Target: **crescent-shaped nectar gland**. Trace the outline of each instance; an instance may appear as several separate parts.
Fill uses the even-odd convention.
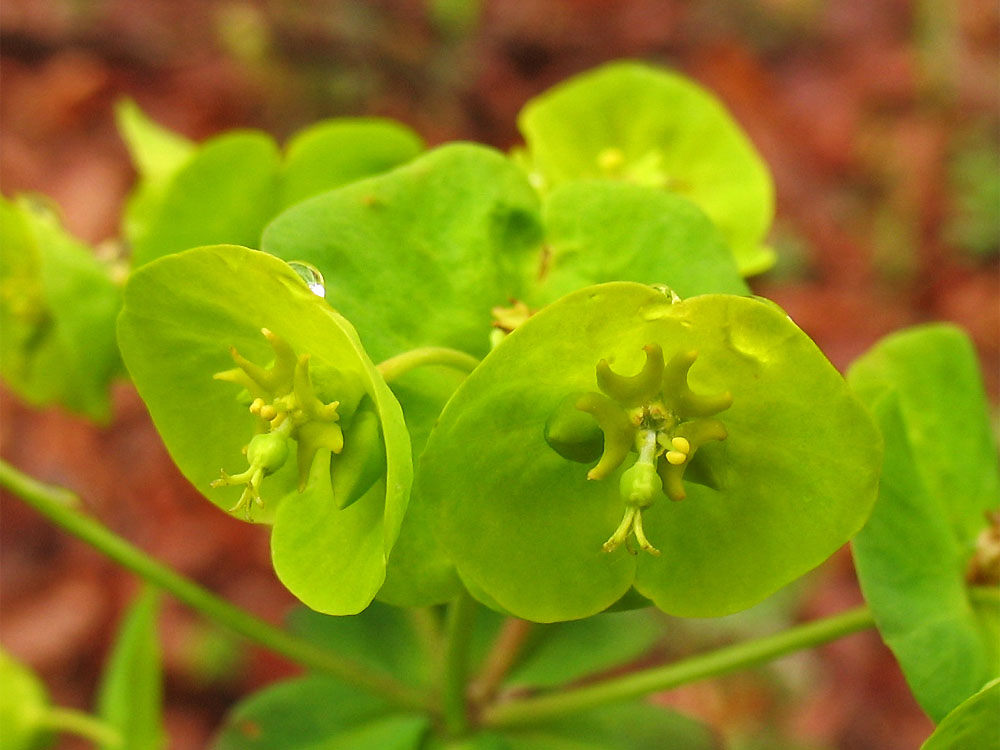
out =
[[[654,342],[644,347],[646,362],[636,375],[624,376],[614,372],[606,358],[596,364],[596,381],[599,391],[566,396],[546,421],[545,440],[554,450],[568,460],[588,462],[597,458],[595,425],[603,435],[603,449],[587,476],[591,480],[604,479],[620,468],[632,452],[639,454],[633,464],[623,472],[619,481],[620,497],[625,507],[622,521],[602,548],[609,553],[624,545],[630,552],[629,538],[634,535],[639,548],[654,555],[660,554],[647,538],[642,525],[642,512],[663,495],[676,502],[687,497],[683,479],[685,471],[699,448],[707,442],[727,439],[727,430],[720,420],[708,418],[731,407],[733,399],[729,392],[714,394],[697,393],[690,388],[687,377],[698,356],[696,351],[677,352],[665,363],[661,346]],[[568,408],[570,404],[577,410],[591,415],[593,422],[573,417]]]

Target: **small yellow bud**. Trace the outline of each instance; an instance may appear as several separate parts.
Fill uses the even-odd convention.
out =
[[[665,457],[669,463],[675,465],[682,465],[688,458],[687,454],[674,450],[666,452]]]
[[[685,437],[675,437],[671,439],[671,444],[675,451],[685,454],[690,454],[691,450],[690,442]]]

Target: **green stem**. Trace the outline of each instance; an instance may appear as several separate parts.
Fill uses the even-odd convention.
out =
[[[122,739],[119,732],[112,726],[105,721],[99,718],[78,710],[60,707],[50,707],[39,720],[42,727],[60,732],[74,734],[90,741],[99,746],[106,747],[121,747]]]
[[[501,703],[484,710],[482,724],[492,727],[516,726],[670,689],[692,682],[726,674],[763,663],[796,651],[817,646],[874,626],[874,619],[866,606],[793,628],[775,635],[734,645],[668,665],[641,671],[576,689]]]
[[[73,509],[73,504],[68,503],[68,490],[42,484],[0,460],[0,485],[16,494],[55,524],[99,550],[114,561],[168,592],[182,602],[240,635],[310,669],[336,677],[358,688],[380,696],[401,707],[421,709],[426,707],[426,700],[423,694],[387,675],[275,627],[220,598],[211,592],[150,557],[96,521]]]
[[[450,367],[468,373],[475,369],[479,363],[478,359],[462,351],[443,347],[420,347],[400,354],[390,358],[378,364],[377,368],[386,382],[392,382],[411,370],[421,366],[434,365],[440,365]]]
[[[430,683],[438,693],[443,679],[444,665],[444,636],[439,618],[434,610],[430,607],[410,607],[405,609],[421,650],[429,667]]]
[[[447,624],[442,704],[446,731],[453,736],[459,736],[468,729],[469,723],[467,699],[469,647],[476,614],[476,604],[465,588],[449,606]]]

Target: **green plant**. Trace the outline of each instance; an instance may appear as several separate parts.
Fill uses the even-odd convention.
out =
[[[893,649],[918,700],[940,727],[926,747],[964,747],[958,733],[988,737],[998,666],[998,470],[977,361],[965,334],[945,324],[910,329],[880,342],[842,378],[806,334],[773,302],[752,296],[743,275],[766,269],[773,255],[760,245],[773,212],[771,178],[748,141],[713,97],[677,75],[635,63],[617,63],[564,84],[527,105],[520,121],[527,145],[511,156],[471,143],[426,150],[402,125],[373,120],[329,122],[295,137],[283,154],[263,133],[230,133],[198,147],[157,127],[127,103],[118,116],[141,176],[122,227],[130,252],[105,268],[30,198],[4,201],[2,293],[4,379],[26,399],[107,417],[107,383],[125,367],[178,467],[207,499],[239,521],[270,524],[274,571],[304,605],[283,630],[273,629],[160,565],[66,503],[66,495],[0,464],[0,483],[143,578],[235,631],[305,665],[308,675],[267,688],[234,707],[216,748],[701,748],[715,744],[709,732],[689,719],[634,700],[649,693],[733,671],[875,625]],[[851,538],[868,607],[675,663],[572,686],[642,653],[659,634],[649,612],[710,618],[746,609],[808,572]],[[100,710],[118,747],[159,747],[154,604],[142,599],[112,660]],[[36,716],[42,693],[27,680],[21,698],[7,692],[9,715]],[[8,745],[25,748],[36,736],[27,730]]]

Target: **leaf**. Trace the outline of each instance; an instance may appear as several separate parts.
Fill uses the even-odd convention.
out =
[[[195,153],[197,146],[187,139],[159,125],[147,117],[132,100],[124,99],[117,103],[115,113],[118,130],[128,149],[139,176],[139,181],[128,197],[123,217],[123,236],[133,242],[147,232],[172,178]]]
[[[538,750],[568,750],[572,747],[613,750],[659,750],[668,746],[693,750],[717,748],[718,744],[709,730],[698,722],[673,711],[642,703],[628,703],[589,710],[585,715],[575,715],[547,722],[520,732],[508,732],[511,750],[527,750],[531,748]],[[575,744],[564,744],[567,740]]]
[[[820,351],[775,305],[748,298],[712,294],[675,303],[657,289],[625,282],[585,288],[543,309],[507,337],[465,381],[449,402],[429,440],[417,471],[417,490],[438,502],[438,532],[465,582],[517,616],[542,622],[584,618],[610,606],[632,586],[666,612],[686,616],[715,616],[745,609],[819,564],[862,526],[876,495],[881,442],[870,418]],[[586,466],[564,459],[544,442],[545,425],[551,414],[571,394],[598,390],[595,365],[606,357],[617,372],[627,376],[639,371],[644,346],[656,343],[669,356],[694,350],[700,354],[690,372],[691,387],[701,395],[731,391],[733,405],[718,415],[729,434],[724,442],[707,443],[699,455],[702,470],[713,476],[686,482],[688,499],[672,503],[663,495],[642,513],[646,536],[663,554],[629,555],[623,545],[611,553],[601,549],[626,512],[619,486],[622,467],[602,480],[588,481]]]
[[[391,707],[383,701],[329,677],[308,676],[282,682],[264,689],[244,700],[231,711],[222,730],[211,746],[216,750],[363,750],[416,750],[427,730],[428,720],[425,716],[413,714],[394,714]]]
[[[46,716],[50,711],[49,699],[44,685],[30,669],[16,661],[5,650],[0,651],[0,724],[3,728],[2,747],[6,750],[37,750],[53,745],[52,733],[45,729]]]
[[[974,349],[967,336],[957,327],[946,324],[929,324],[887,336],[852,366],[849,376],[852,387],[867,402],[884,390],[897,391],[908,438],[919,458],[918,470],[932,496],[955,498],[942,506],[958,536],[968,542],[983,528],[983,513],[1000,505],[1000,476],[996,445],[988,418],[989,410]]]
[[[264,133],[249,131],[233,131],[208,141],[173,175],[159,200],[142,204],[150,213],[139,220],[144,232],[133,235],[133,267],[138,267],[159,257],[198,246],[223,243],[253,246],[257,244],[264,225],[277,211],[279,152],[272,139]]]
[[[773,185],[767,167],[752,144],[715,97],[690,80],[675,73],[634,62],[615,62],[582,74],[558,85],[526,104],[517,121],[528,147],[525,157],[536,180],[549,189],[571,180],[608,177],[669,190],[692,200],[718,225],[745,276],[762,272],[774,263],[774,252],[761,245],[772,221],[774,210]]]
[[[893,651],[919,704],[938,721],[991,677],[1000,674],[996,651],[996,630],[989,630],[988,613],[976,612],[968,597],[966,577],[978,536],[986,526],[984,511],[998,504],[996,458],[976,358],[966,337],[952,326],[936,325],[907,330],[884,339],[852,366],[848,380],[871,409],[882,432],[886,448],[880,495],[869,523],[854,540],[853,549],[860,582],[882,636]]]
[[[619,705],[599,707],[583,713],[547,721],[516,729],[488,730],[456,744],[432,744],[431,748],[445,750],[661,750],[666,747],[687,750],[713,750],[721,746],[710,730],[698,722],[668,709],[642,703],[626,703]]]
[[[611,281],[634,281],[646,283],[666,283],[682,297],[714,292],[749,294],[725,242],[714,225],[695,204],[683,197],[644,186],[618,182],[592,180],[561,184],[545,196],[544,207],[547,256],[538,292],[531,297],[534,304],[548,303],[582,286]]]
[[[1000,680],[995,679],[986,685],[979,691],[964,701],[944,718],[929,738],[921,745],[921,750],[964,750],[968,748],[988,748],[995,745],[1000,735]]]
[[[162,673],[160,649],[157,630],[159,610],[159,595],[153,588],[146,588],[132,604],[124,617],[112,652],[106,664],[98,691],[97,714],[119,733],[121,745],[105,744],[104,748],[126,747],[130,750],[153,750],[165,747],[165,737],[162,712]]]
[[[503,681],[508,687],[557,687],[625,664],[647,652],[664,634],[665,622],[658,613],[648,610],[602,614],[586,619],[565,622],[533,625],[515,664]],[[507,619],[491,611],[478,611],[476,623],[478,632],[474,641],[480,659],[486,654]]]
[[[145,115],[135,102],[129,99],[122,99],[115,106],[115,116],[118,129],[129,151],[136,169],[144,180],[155,182],[167,180],[196,150],[196,145],[186,138],[161,126]]]
[[[52,209],[23,196],[15,202],[0,198],[0,330],[0,372],[8,385],[20,396],[37,407],[57,404],[104,423],[110,416],[108,388],[121,366],[114,339],[114,320],[121,305],[121,292],[89,248],[69,235],[62,227]]]
[[[398,678],[416,685],[426,684],[429,678],[428,665],[422,655],[422,649],[407,612],[375,601],[365,610],[354,616],[334,617],[323,615],[302,607],[292,610],[286,623],[291,631],[338,653],[349,654],[354,658],[394,675]]]
[[[541,233],[538,216],[538,199],[520,171],[495,150],[469,144],[452,144],[431,151],[395,170],[309,199],[280,214],[265,230],[261,249],[287,260],[304,260],[317,266],[326,278],[328,299],[354,323],[376,361],[424,345],[447,346],[480,355],[487,351],[492,306],[507,304],[510,297],[523,297],[526,276],[535,269]]]
[[[400,407],[369,359],[351,324],[315,295],[287,264],[266,254],[232,245],[194,249],[165,257],[133,273],[126,288],[124,309],[119,322],[119,341],[125,362],[173,459],[187,478],[217,506],[230,509],[241,495],[241,486],[209,487],[223,468],[231,472],[248,464],[241,450],[262,426],[239,398],[240,387],[212,376],[232,368],[231,346],[252,362],[266,366],[275,354],[260,330],[265,327],[290,346],[294,355],[311,355],[311,372],[327,375],[320,382],[324,403],[337,399],[344,442],[351,440],[350,420],[363,398],[374,406],[380,422],[388,473],[362,498],[342,511],[334,501],[330,475],[331,453],[324,449],[316,454],[303,492],[297,492],[296,460],[289,460],[260,484],[263,509],[252,507],[247,512],[256,521],[273,522],[272,555],[276,572],[286,586],[308,606],[330,614],[354,614],[368,605],[384,579],[386,557],[396,540],[407,503],[412,472],[409,442]]]
[[[281,179],[281,207],[287,207],[315,195],[357,180],[390,170],[416,157],[424,148],[422,140],[408,128],[391,120],[372,118],[339,118],[319,122],[295,134],[287,145]]]
[[[511,672],[506,682],[512,685],[526,685],[542,687],[555,687],[625,664],[643,655],[664,635],[664,621],[649,609],[636,611],[601,614],[590,618],[561,623],[537,625],[538,631],[519,663]]]

